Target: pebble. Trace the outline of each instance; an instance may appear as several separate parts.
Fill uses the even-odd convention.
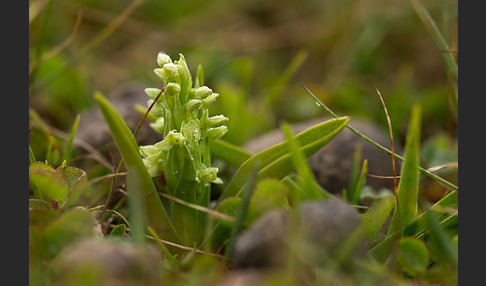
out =
[[[251,226],[238,235],[233,252],[233,267],[238,268],[253,268],[282,267],[287,260],[287,255],[292,251],[297,251],[300,256],[306,256],[306,263],[319,264],[326,263],[336,255],[336,251],[342,244],[362,223],[358,212],[347,203],[340,199],[326,199],[328,200],[302,202],[297,211],[298,215],[295,226],[291,224],[291,212],[284,210],[273,210],[268,212],[261,217]],[[364,236],[358,243],[351,257],[364,253],[366,245]],[[297,239],[303,239],[295,241],[297,234]]]
[[[85,283],[90,283],[91,279],[95,279],[96,285],[121,286],[144,285],[156,285],[160,279],[160,269],[162,258],[158,251],[153,247],[146,245],[138,245],[132,242],[122,240],[108,239],[84,239],[69,247],[63,250],[57,258],[55,262],[57,278],[60,284],[58,285],[85,285],[78,280],[86,279]]]
[[[125,121],[132,132],[133,132],[144,115],[135,110],[134,106],[137,104],[147,108],[147,102],[149,98],[144,91],[144,87],[135,83],[131,83],[121,87],[106,96],[109,101]],[[92,108],[82,113],[76,134],[76,138],[84,141],[97,149],[105,149],[109,148],[116,150],[109,128],[98,106],[94,105]],[[138,144],[143,145],[153,144],[161,140],[163,136],[152,129],[149,124],[150,120],[146,119],[135,137]]]

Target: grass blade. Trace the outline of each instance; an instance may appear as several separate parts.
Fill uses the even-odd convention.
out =
[[[419,161],[421,112],[421,108],[417,105],[415,105],[412,110],[411,118],[408,129],[405,150],[405,160],[402,167],[400,181],[398,187],[396,205],[391,226],[388,233],[390,234],[396,231],[402,232],[404,227],[411,223],[415,218],[417,214],[418,202],[419,171],[418,167]]]
[[[71,154],[73,142],[77,129],[80,120],[80,116],[79,113],[76,117],[71,130],[68,141],[66,143],[63,154],[63,161],[65,160],[67,163],[71,156]]]
[[[366,213],[361,216],[362,220],[366,227],[366,230],[369,242],[372,243],[376,238],[376,236],[379,230],[383,225],[386,221],[389,215],[393,209],[395,205],[395,196],[386,196],[374,202],[372,206],[368,210]]]
[[[453,264],[456,269],[458,268],[458,254],[457,250],[453,245],[450,237],[446,233],[444,227],[440,224],[437,216],[432,212],[427,212],[425,215],[428,231],[430,238],[431,249],[439,262],[448,262]]]
[[[287,175],[293,168],[291,161],[291,156],[290,151],[286,142],[281,142],[254,155],[243,163],[229,182],[219,199],[219,203],[224,199],[232,196],[236,196],[241,189],[247,182],[249,174],[256,161],[260,161],[260,169],[258,174],[258,178],[271,177],[281,179]],[[344,127],[349,120],[349,117],[342,117],[329,120],[314,126],[294,136],[295,140],[306,157],[310,157],[312,155],[336,136]]]
[[[291,78],[298,70],[306,60],[308,56],[308,52],[305,50],[301,50],[292,60],[291,62],[282,73],[274,82],[272,87],[265,98],[264,105],[268,108],[272,106],[277,98]]]
[[[429,212],[436,212],[442,209],[449,208],[454,209],[458,208],[458,191],[453,191],[444,197],[417,217],[415,220],[404,228],[404,235],[409,236],[417,236],[424,232],[427,219],[426,215],[427,216]],[[443,222],[455,215],[453,215],[443,218],[443,216],[439,218]]]
[[[99,106],[107,122],[115,142],[119,150],[125,165],[128,171],[127,180],[127,189],[130,195],[130,200],[134,209],[131,210],[132,215],[139,215],[137,223],[142,224],[137,226],[132,220],[132,228],[139,240],[143,240],[145,228],[143,222],[145,222],[154,229],[159,236],[174,241],[178,241],[178,236],[166,212],[158,195],[153,182],[141,158],[135,138],[126,124],[121,117],[103,95],[98,92],[95,96],[95,100]],[[146,209],[146,217],[141,216]]]
[[[231,233],[229,240],[228,245],[225,252],[225,257],[231,257],[237,235],[240,231],[243,226],[246,214],[247,214],[251,198],[255,189],[257,178],[257,173],[259,168],[260,162],[256,161],[252,168],[251,172],[248,179],[248,183],[245,188],[242,198],[240,206],[237,211],[234,224]]]
[[[358,204],[363,186],[364,186],[367,170],[367,160],[366,158],[363,162],[360,173],[358,178],[357,174],[357,170],[356,169],[356,174],[353,179],[353,176],[351,176],[352,182],[351,180],[349,191],[345,191],[346,198],[350,203],[354,205]]]
[[[29,165],[35,163],[36,161],[36,160],[33,150],[32,151],[31,147],[29,143]]]
[[[411,0],[412,5],[420,18],[430,33],[433,39],[439,48],[443,53],[445,61],[447,66],[455,77],[457,81],[458,78],[458,65],[454,57],[450,51],[450,49],[447,43],[441,33],[435,22],[425,7],[420,0]]]
[[[284,133],[290,150],[291,159],[293,166],[299,175],[301,184],[300,185],[303,192],[296,193],[299,197],[292,196],[292,203],[295,208],[295,204],[303,200],[321,199],[325,197],[326,195],[321,188],[319,188],[312,171],[306,162],[306,158],[303,153],[300,149],[300,147],[294,138],[291,130],[289,125],[285,124],[281,127]]]

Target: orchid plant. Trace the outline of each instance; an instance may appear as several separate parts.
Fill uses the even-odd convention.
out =
[[[209,116],[209,106],[218,98],[219,94],[214,92],[208,87],[203,85],[202,69],[198,68],[198,74],[194,84],[184,56],[180,53],[180,60],[173,61],[167,54],[160,52],[157,57],[157,62],[160,67],[154,70],[155,74],[160,78],[163,84],[163,89],[148,88],[144,91],[149,96],[148,105],[156,119],[151,125],[156,130],[164,135],[163,140],[152,145],[139,147],[146,169],[153,178],[163,173],[165,177],[169,194],[189,203],[205,206],[209,206],[210,192],[210,183],[221,184],[222,180],[217,176],[219,168],[211,166],[209,141],[221,138],[228,130],[225,124],[229,119],[223,115]],[[179,233],[194,233],[194,231],[184,231],[190,228],[197,228],[204,216],[195,210],[179,204],[172,204],[170,215],[175,222],[176,229],[180,228]],[[184,242],[193,243],[195,237],[185,237]]]

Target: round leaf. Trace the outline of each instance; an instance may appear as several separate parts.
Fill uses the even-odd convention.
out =
[[[59,167],[55,170],[57,171],[63,176],[65,180],[68,185],[69,189],[71,189],[81,182],[86,180],[86,172],[78,168],[67,166],[65,167]]]
[[[29,178],[30,182],[40,190],[47,196],[52,199],[56,201],[61,201],[65,199],[68,191],[68,186],[64,178],[60,173],[55,170],[50,166],[46,164],[41,162],[30,164],[29,169]]]
[[[425,271],[429,263],[429,253],[427,248],[424,242],[418,239],[410,237],[405,237],[399,240],[398,246],[398,250],[397,259],[400,264],[403,268],[405,272],[411,275],[416,276],[417,274]]]
[[[228,198],[223,201],[222,202],[218,208],[218,212],[220,212],[230,216],[235,217],[238,210],[241,204],[241,199],[239,198],[231,197],[233,198]],[[234,222],[229,221],[221,219],[218,218],[218,220],[222,226],[224,226],[230,228],[233,226]]]

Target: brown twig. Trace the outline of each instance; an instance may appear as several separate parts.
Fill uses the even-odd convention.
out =
[[[223,257],[222,255],[204,251],[199,249],[186,246],[182,245],[172,242],[161,239],[160,240],[161,242],[167,245],[182,249],[188,251],[190,251],[201,254],[208,255],[219,258],[224,259],[224,255]],[[148,238],[152,240],[156,241],[156,238],[152,236],[148,235],[144,235]]]
[[[160,195],[166,198],[175,202],[183,205],[206,213],[213,216],[218,217],[225,220],[233,222],[235,221],[235,218],[225,214],[205,207],[198,205],[193,204],[180,199],[164,193],[159,192],[159,196]]]
[[[449,168],[458,168],[458,163],[456,162],[451,162],[453,163],[449,163],[433,167],[427,169],[428,172],[433,172],[444,169]],[[395,176],[378,175],[374,174],[367,174],[367,176],[376,178],[385,179],[393,179]],[[424,172],[419,172],[419,174],[424,174]],[[396,178],[400,178],[400,176],[396,176]]]
[[[138,124],[134,132],[133,133],[134,137],[137,134],[141,126],[150,112],[153,107],[160,97],[164,91],[165,91],[166,87],[163,87],[156,97],[152,103],[146,111],[141,119]]]

